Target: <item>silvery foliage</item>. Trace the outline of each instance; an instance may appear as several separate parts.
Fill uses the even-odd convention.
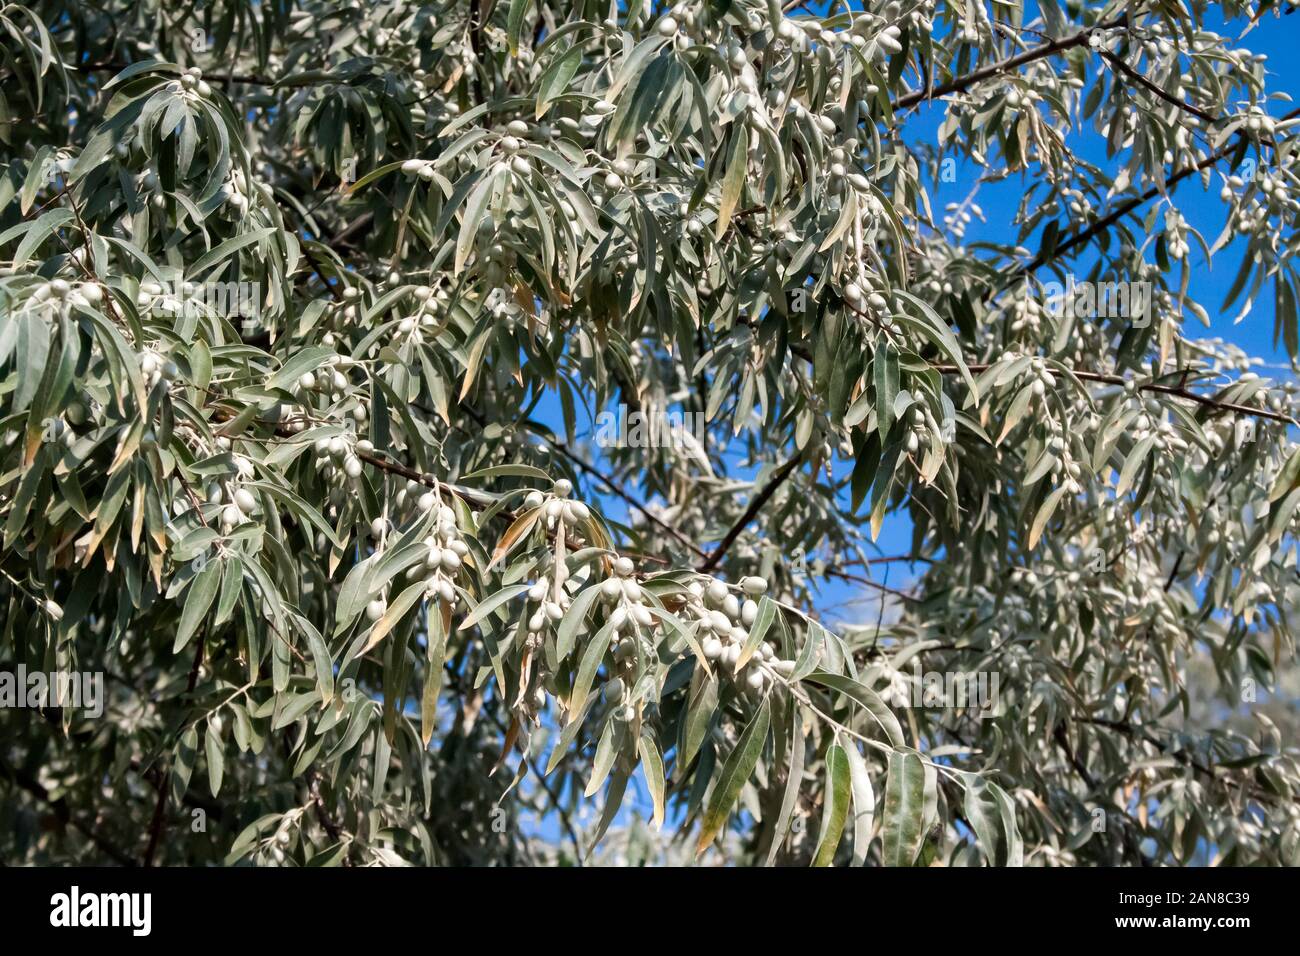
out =
[[[2,712],[5,859],[330,864],[571,861],[615,828],[594,859],[887,863],[1297,863],[1297,761],[1264,706],[1291,661],[1300,459],[1286,430],[1297,405],[1292,384],[1261,377],[1250,358],[1185,321],[1273,301],[1279,337],[1296,353],[1295,121],[1267,91],[1268,64],[1204,25],[1204,3],[1039,4],[1030,23],[1018,3],[873,2],[818,15],[757,0],[648,5],[512,1],[8,4],[0,10],[0,293],[4,658],[109,676],[107,714]],[[817,615],[822,580],[880,580],[869,541],[890,516],[910,518],[919,577],[859,626],[830,628]],[[588,459],[583,423],[610,404],[708,413],[704,443],[629,443]],[[1045,309],[1042,286],[1066,281],[1150,284],[1150,322]],[[916,705],[907,690],[920,673],[999,675],[997,709]],[[1012,176],[1025,184],[1012,244],[980,241],[979,184]],[[1239,273],[1224,306],[1193,301],[1188,274],[1207,260]],[[1222,196],[1223,235],[1202,237],[1177,204],[1195,189]],[[1214,14],[1273,30],[1274,4],[1221,3]],[[942,113],[937,145],[907,131],[923,109]],[[1104,139],[1108,163],[1084,162],[1074,145]],[[542,400],[563,420],[554,431],[537,420]]]

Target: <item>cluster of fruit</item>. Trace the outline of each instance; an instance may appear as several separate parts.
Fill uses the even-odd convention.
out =
[[[182,95],[187,98],[209,97],[212,92],[211,86],[202,78],[202,70],[197,67],[191,67],[179,76],[179,83],[183,91]]]
[[[357,453],[373,454],[374,446],[368,439],[356,439],[354,432],[336,436],[318,439],[314,444],[316,466],[327,480],[334,480],[341,474],[352,480],[359,479],[362,473],[362,462]]]
[[[409,178],[419,178],[429,181],[434,180],[436,174],[433,161],[412,158],[405,161],[401,167],[401,172]]]
[[[918,451],[922,443],[926,442],[931,431],[928,427],[924,408],[919,405],[913,405],[908,411],[907,436],[905,443],[907,452],[913,454]]]
[[[743,600],[730,590],[725,583],[716,579],[702,579],[691,584],[690,590],[693,600],[687,605],[686,618],[696,621],[705,658],[721,665],[718,669],[725,677],[734,678],[741,687],[756,694],[771,686],[778,677],[786,678],[794,671],[794,661],[780,659],[772,642],[762,643],[738,672],[736,668],[758,614],[757,598],[766,592],[768,585],[763,577],[749,576],[740,581]]]
[[[234,210],[238,213],[242,213],[249,205],[251,191],[247,180],[242,170],[236,169],[232,171],[230,180],[223,184],[219,192],[220,197]]]
[[[843,287],[843,296],[846,302],[855,309],[862,309],[868,307],[880,316],[887,313],[889,305],[887,298],[879,291],[873,288],[872,278],[868,275],[863,274],[846,282]]]
[[[436,492],[425,490],[416,501],[416,507],[421,513],[433,513],[433,523],[429,533],[422,542],[428,550],[424,563],[413,566],[406,573],[406,579],[412,582],[423,577],[426,587],[426,595],[429,600],[440,600],[453,607],[458,603],[456,579],[470,550],[460,533],[454,509],[442,502]],[[383,616],[388,606],[386,592],[368,603],[365,611],[367,619],[373,623]],[[371,523],[371,533],[378,541],[376,551],[380,551],[388,526],[387,518],[379,517]],[[403,505],[411,492],[424,487],[415,482],[409,482],[407,488],[396,497],[399,507]]]
[[[944,229],[958,240],[964,239],[967,229],[975,217],[984,222],[984,212],[978,204],[968,200],[962,203],[950,202],[945,206]],[[952,294],[954,290],[952,284],[943,280],[940,273],[926,280],[923,287],[933,295]]]
[[[423,571],[426,584],[426,593],[430,599],[437,597],[450,606],[457,604],[455,582],[469,549],[461,535],[454,510],[440,500],[434,492],[426,491],[417,500],[417,507],[422,513],[436,512],[435,525],[423,542],[428,549]]]
[[[65,312],[70,306],[90,307],[102,301],[103,291],[97,283],[84,283],[75,285],[64,279],[56,278],[44,283],[36,288],[30,300],[43,306],[56,307]]]
[[[310,371],[301,375],[296,383],[298,396],[306,402],[312,393],[324,393],[331,402],[338,403],[348,397],[349,381],[345,370],[359,364],[349,357],[340,355],[333,355],[328,357],[323,367],[317,371]],[[365,401],[358,399],[350,404],[348,414],[358,425],[368,419],[368,412]]]
[[[417,346],[424,341],[425,332],[430,332],[438,326],[438,316],[447,300],[446,289],[435,289],[429,286],[421,285],[412,290],[412,294],[415,299],[415,311],[398,322],[398,336],[407,338]]]
[[[258,501],[253,492],[241,485],[236,485],[220,514],[220,525],[223,533],[228,534],[235,528],[240,525],[258,509]],[[207,501],[214,505],[220,505],[226,500],[227,490],[219,483],[215,482],[208,487],[206,494]]]
[[[609,608],[607,622],[611,627],[610,649],[614,659],[614,673],[604,686],[605,700],[615,708],[614,716],[627,722],[635,718],[635,707],[624,699],[626,687],[634,680],[638,659],[644,659],[650,650],[641,646],[642,630],[653,628],[654,618],[649,608],[643,601],[644,594],[640,585],[634,578],[634,564],[629,558],[620,557],[613,562],[613,575],[601,582],[601,599]]]
[[[1036,398],[1040,399],[1044,397],[1047,391],[1053,389],[1056,384],[1056,377],[1047,367],[1046,359],[1035,355],[1031,360],[1029,370],[1032,395]]]
[[[535,606],[527,621],[528,640],[534,646],[539,646],[543,638],[543,633],[549,624],[558,623],[563,617],[571,602],[570,595],[562,584],[558,589],[553,588],[551,577],[546,574],[539,575],[527,591],[527,599],[530,604]]]
[[[547,530],[555,530],[562,525],[574,526],[584,522],[590,517],[590,511],[583,502],[576,500],[566,500],[572,492],[572,483],[566,479],[559,479],[554,483],[552,495],[546,496],[536,490],[529,492],[524,501],[525,507],[531,510],[542,508]]]
[[[1186,453],[1190,444],[1180,435],[1166,416],[1165,410],[1161,403],[1153,398],[1143,398],[1138,394],[1136,382],[1129,380],[1125,385],[1126,401],[1130,408],[1137,411],[1137,417],[1131,421],[1131,436],[1134,444],[1151,437],[1153,450],[1158,453],[1170,453],[1176,456]]]
[[[173,381],[179,376],[179,369],[175,362],[165,358],[152,350],[147,348],[139,354],[139,367],[142,375],[147,384],[151,387],[157,384],[160,380]]]
[[[336,303],[330,311],[327,323],[331,329],[342,330],[355,325],[361,317],[359,309],[364,308],[363,293],[359,286],[351,285],[342,290],[342,304]],[[332,333],[327,333],[322,339],[322,345],[333,346],[336,341]]]
[[[161,284],[150,281],[145,281],[140,284],[136,299],[136,303],[139,308],[167,312],[177,312],[183,309],[182,303]],[[194,291],[193,283],[185,283],[178,291],[185,295],[192,295]]]
[[[887,294],[888,290],[881,282],[881,277],[870,273],[858,258],[851,258],[848,266],[841,276],[842,287],[841,292],[843,299],[860,322],[872,329],[878,329],[891,336],[900,336],[903,330],[894,317]]]
[[[1170,257],[1175,260],[1183,260],[1190,254],[1190,247],[1186,239],[1186,231],[1187,225],[1181,214],[1175,209],[1171,207],[1166,210],[1165,217],[1165,243]]]
[[[1012,333],[1026,333],[1033,335],[1037,333],[1042,325],[1044,308],[1034,296],[1028,293],[1029,288],[1025,287],[1024,292],[1014,297],[1011,309],[1011,318],[1010,329]]]

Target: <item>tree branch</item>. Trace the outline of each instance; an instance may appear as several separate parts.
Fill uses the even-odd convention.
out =
[[[802,454],[797,454],[776,471],[765,487],[753,497],[745,511],[738,520],[728,531],[715,550],[696,569],[702,573],[708,573],[715,569],[743,529],[762,508],[780,486],[796,468],[802,459]]]
[[[1099,52],[1105,60],[1125,75],[1162,100],[1184,111],[1188,112],[1211,125],[1217,122],[1215,118],[1204,111],[1169,94],[1137,71],[1119,57],[1108,50],[1103,49]]]
[[[156,784],[158,795],[149,832],[149,837],[142,863],[143,867],[148,868],[152,866],[158,843],[163,829],[168,788],[166,776],[160,770],[156,770]],[[192,695],[196,686],[203,656],[205,635],[201,634],[196,637],[197,646],[187,685],[186,696]]]
[[[1074,48],[1086,45],[1094,30],[1107,30],[1126,25],[1128,21],[1128,14],[1124,14],[1095,27],[1084,29],[1068,37],[1057,39],[1006,58],[981,69],[926,90],[919,90],[900,97],[892,107],[895,112],[912,108],[922,102],[965,90],[982,81],[1035,61],[1059,54]]]
[[[1193,392],[1181,385],[1173,386],[1154,383],[1137,384],[1138,390],[1171,395],[1215,409],[1272,420],[1300,427],[1300,422],[1290,416],[1264,408],[1223,401]],[[1071,373],[1079,379],[1114,385],[1125,385],[1129,380],[1119,375],[1071,369]],[[961,370],[956,365],[932,365],[935,370],[946,375],[960,374]],[[993,366],[988,362],[967,365],[968,372],[979,373]]]
[[[137,865],[129,854],[100,834],[92,827],[72,817],[67,801],[63,798],[53,799],[46,788],[35,778],[19,768],[11,767],[0,754],[0,771],[14,783],[50,808],[60,823],[70,826],[85,836],[97,847],[119,864],[125,867],[133,867]]]

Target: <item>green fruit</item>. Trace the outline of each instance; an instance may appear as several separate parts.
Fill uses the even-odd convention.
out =
[[[612,704],[618,703],[623,697],[625,690],[624,682],[621,678],[615,677],[607,682],[605,686],[605,693],[607,701]]]

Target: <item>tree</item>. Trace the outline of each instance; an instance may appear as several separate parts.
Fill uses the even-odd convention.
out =
[[[657,5],[512,1],[32,2],[0,8],[0,399],[5,673],[86,676],[78,702],[12,679],[0,723],[0,841],[6,861],[309,864],[574,862],[595,859],[863,864],[1297,863],[1298,755],[1259,706],[1294,668],[1295,519],[1300,497],[1295,385],[1251,373],[1248,355],[1184,322],[1211,315],[1188,291],[1193,268],[1241,256],[1224,309],[1273,302],[1277,335],[1296,357],[1296,116],[1277,111],[1263,61],[1215,30],[1224,21],[1274,30],[1276,3],[1038,3],[954,4],[907,0],[821,7],[742,0]],[[931,206],[959,173],[967,184],[1016,179],[1025,198],[1005,222],[981,223],[973,193],[937,218]],[[828,584],[880,595],[866,623],[832,627],[819,607]],[[1185,214],[1196,194],[1213,203],[1224,234],[1208,243]],[[871,542],[887,523],[910,525],[911,549],[883,556]],[[912,585],[892,588],[876,572],[899,562],[917,570]],[[910,123],[940,117],[937,145]]]

